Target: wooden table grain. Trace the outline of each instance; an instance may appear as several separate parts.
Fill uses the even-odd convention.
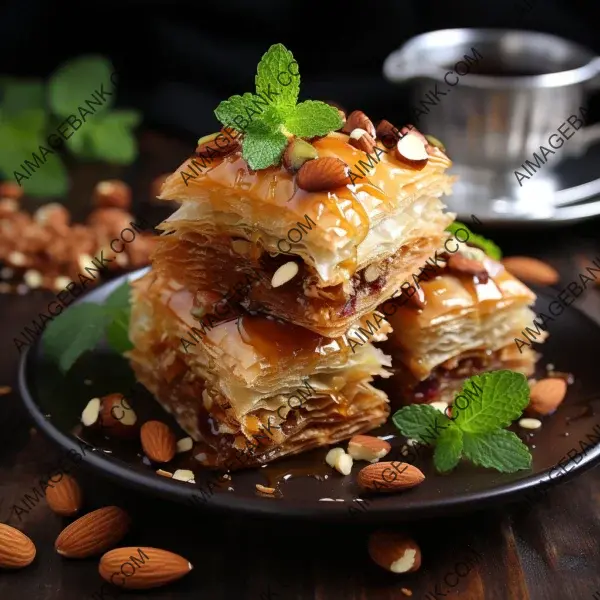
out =
[[[132,598],[220,600],[404,600],[403,588],[411,591],[413,599],[516,600],[582,600],[600,598],[600,470],[594,469],[554,488],[538,500],[513,504],[462,515],[412,522],[400,527],[419,541],[424,559],[420,571],[409,575],[391,575],[373,564],[368,557],[366,542],[373,526],[354,523],[328,524],[199,512],[126,489],[79,465],[74,469],[84,491],[86,510],[114,503],[125,508],[134,516],[134,528],[124,543],[133,546],[154,546],[178,552],[194,565],[193,571],[181,581],[159,590],[131,593]],[[97,573],[97,559],[78,561],[61,559],[53,549],[54,540],[67,521],[51,512],[44,500],[32,493],[42,476],[54,468],[62,452],[33,427],[18,397],[16,375],[19,355],[12,339],[48,301],[41,291],[24,296],[0,296],[0,386],[11,385],[13,392],[0,397],[0,520],[22,529],[36,544],[37,556],[32,566],[17,572],[0,572],[0,600],[66,600],[126,598],[129,593],[105,586]],[[526,254],[545,259],[560,269],[562,285],[572,281],[579,269],[577,257],[600,258],[599,219],[581,225],[545,230],[495,232],[493,236],[508,254]],[[148,191],[152,177],[175,167],[191,145],[164,140],[155,134],[144,135],[140,164],[126,172],[94,166],[77,173],[69,204],[75,214],[83,215],[93,182],[108,175],[125,177],[134,187],[138,214],[148,214]],[[600,322],[600,288],[589,289],[577,301],[577,307]]]

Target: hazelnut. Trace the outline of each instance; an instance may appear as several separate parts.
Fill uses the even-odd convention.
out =
[[[0,198],[6,198],[15,200],[19,200],[23,195],[24,192],[22,187],[15,182],[9,181],[4,181],[0,183]]]
[[[62,205],[58,203],[49,203],[37,209],[33,216],[35,223],[43,227],[47,227],[53,232],[66,235],[69,227],[70,219],[69,211]]]
[[[96,207],[107,208],[116,208],[126,210],[130,208],[131,204],[131,191],[129,186],[124,182],[120,180],[109,180],[99,182],[95,187],[93,193],[93,202]]]

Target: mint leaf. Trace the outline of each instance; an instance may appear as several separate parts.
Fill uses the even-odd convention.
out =
[[[3,86],[3,93],[2,106],[5,118],[20,113],[25,110],[34,109],[45,110],[45,91],[43,82],[39,80],[9,80]]]
[[[291,133],[300,137],[311,137],[323,135],[342,127],[343,123],[342,119],[337,109],[323,102],[308,100],[296,106],[292,113],[285,119],[285,127]]]
[[[79,119],[78,106],[86,107],[85,101],[93,98],[94,92],[98,90],[103,86],[105,94],[100,106],[94,106],[96,114],[112,106],[116,96],[114,86],[110,78],[113,71],[112,64],[105,58],[95,55],[89,55],[76,58],[60,66],[50,79],[49,84],[49,102],[53,112],[66,118],[73,113]]]
[[[250,93],[245,93],[243,96],[235,95],[220,103],[214,112],[217,118],[223,125],[235,128],[236,130],[245,132],[251,129],[256,129],[256,124],[261,121],[260,117],[265,108],[268,108],[260,97]]]
[[[128,280],[125,280],[122,284],[117,287],[108,297],[103,305],[110,310],[130,310],[130,296],[131,288]]]
[[[274,44],[268,49],[259,62],[255,79],[256,91],[269,97],[275,106],[294,106],[297,102],[299,93],[300,77],[297,63],[294,59],[293,54],[281,44]]]
[[[515,433],[501,429],[495,431],[479,434],[463,433],[463,450],[464,456],[477,465],[489,468],[493,468],[501,472],[510,473],[530,468],[532,459],[527,447]]]
[[[419,441],[426,444],[434,444],[443,431],[452,425],[452,421],[446,416],[433,407],[425,404],[414,404],[402,408],[395,413],[392,418],[393,423],[401,432],[405,436]]]
[[[447,472],[453,469],[459,462],[463,448],[463,433],[457,426],[453,425],[444,430],[438,438],[434,454],[434,464],[438,472]]]
[[[137,148],[136,139],[128,126],[123,125],[123,120],[116,114],[110,112],[96,116],[94,120],[86,122],[86,128],[85,135],[88,136],[89,150],[96,159],[100,159],[112,164],[129,164],[134,161],[137,155]]]
[[[251,131],[245,134],[242,147],[243,153],[243,157],[252,169],[257,170],[266,168],[279,162],[288,142],[287,138],[282,132],[275,132],[271,133],[258,131]]]
[[[36,197],[63,196],[69,191],[69,179],[68,172],[61,159],[57,154],[46,155],[46,162],[37,169],[26,179],[19,180],[24,190],[25,194]],[[31,160],[31,151],[28,158]],[[27,175],[22,170],[22,174]]]
[[[128,307],[125,309],[117,309],[110,312],[112,320],[109,324],[106,330],[106,337],[111,347],[116,351],[122,354],[130,350],[134,347],[129,338],[129,329],[130,311]]]
[[[529,402],[529,388],[526,377],[522,374],[506,370],[500,370],[477,375],[472,377],[465,382],[461,391],[454,400],[452,411],[455,423],[463,432],[478,433],[485,433],[490,432],[499,427],[506,427],[519,417]]]
[[[468,237],[466,243],[479,248],[485,252],[489,256],[493,259],[499,261],[502,257],[502,253],[499,247],[492,241],[482,236],[471,231],[468,226],[458,221],[454,221],[445,229],[454,234],[455,234],[457,230],[462,229],[468,231]],[[461,238],[464,234],[461,231]]]
[[[91,303],[84,303],[70,308],[55,319],[49,324],[43,335],[42,344],[44,350],[52,360],[58,363],[63,372],[67,372],[79,357],[85,352],[95,347],[102,338],[106,325],[111,321],[111,314],[102,306]]]

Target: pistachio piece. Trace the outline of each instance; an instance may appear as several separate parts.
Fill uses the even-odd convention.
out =
[[[283,165],[290,173],[295,174],[305,162],[318,158],[318,152],[311,144],[299,138],[295,138],[288,144],[283,157]]]

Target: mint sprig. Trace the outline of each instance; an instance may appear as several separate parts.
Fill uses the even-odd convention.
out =
[[[467,243],[471,245],[479,248],[485,252],[491,258],[498,261],[502,259],[502,253],[500,248],[492,241],[482,236],[471,231],[468,226],[458,221],[454,221],[445,229],[454,235],[458,230],[462,229],[468,231],[468,236]],[[475,219],[478,224],[480,221]]]
[[[438,472],[447,472],[456,467],[462,456],[477,465],[508,473],[530,468],[532,458],[528,448],[515,434],[504,429],[520,416],[529,402],[529,387],[523,374],[505,370],[498,370],[471,377],[465,381],[461,391],[454,400],[450,418],[429,405],[412,405],[402,408],[393,415],[392,421],[403,435],[434,446],[434,464]]]
[[[325,135],[342,127],[343,121],[337,109],[323,102],[309,100],[298,104],[300,77],[297,64],[291,52],[281,44],[274,44],[263,56],[258,65],[255,80],[256,92],[233,96],[219,104],[214,112],[218,120],[225,126],[233,128],[244,133],[242,140],[242,155],[252,169],[257,170],[278,164],[290,137],[310,138]]]
[[[128,337],[130,311],[129,302],[130,284],[126,281],[109,296],[104,304],[84,303],[70,308],[61,314],[50,323],[44,333],[42,340],[43,349],[50,359],[58,363],[61,370],[66,373],[83,353],[94,348],[105,336],[112,347],[119,353],[125,352],[133,347]]]

